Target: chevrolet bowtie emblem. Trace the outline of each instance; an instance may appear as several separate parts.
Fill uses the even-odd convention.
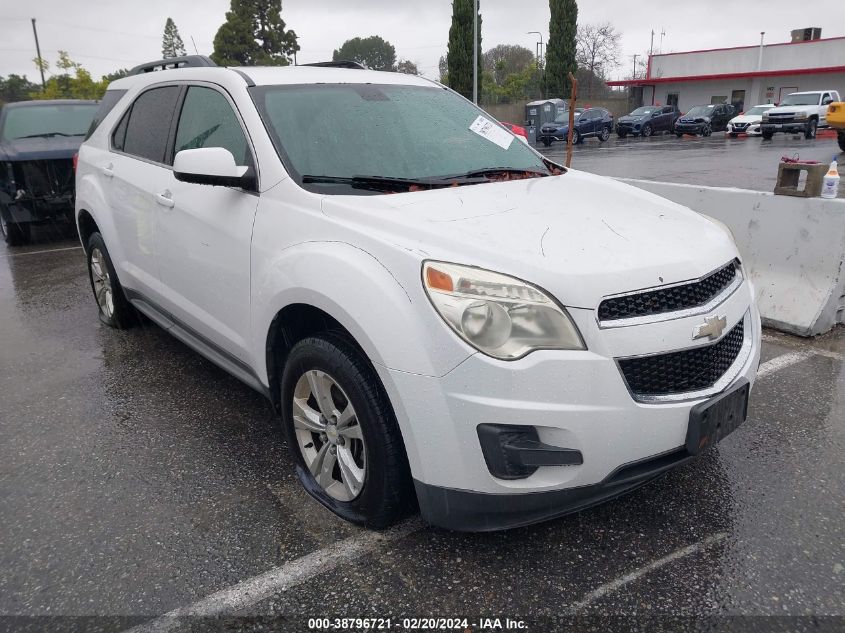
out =
[[[712,340],[719,338],[726,327],[727,323],[726,316],[715,316],[705,318],[705,322],[699,325],[694,328],[692,338],[695,340],[708,337]]]

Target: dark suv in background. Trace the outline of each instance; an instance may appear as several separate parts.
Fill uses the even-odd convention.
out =
[[[590,137],[596,137],[602,142],[609,139],[614,123],[612,114],[604,108],[589,108],[579,113],[576,109],[573,133],[573,144],[577,144]],[[555,140],[566,142],[569,129],[568,112],[562,117],[563,121],[557,119],[552,123],[543,124],[537,139],[547,147]]]
[[[653,106],[643,106],[634,110],[630,114],[620,117],[616,126],[616,132],[621,139],[629,135],[648,137],[656,132],[673,131],[675,123],[680,114],[675,106]]]
[[[678,118],[675,124],[675,135],[680,138],[685,134],[694,135],[709,136],[715,131],[723,131],[727,129],[727,124],[738,112],[732,105],[726,104],[695,105],[685,114]]]

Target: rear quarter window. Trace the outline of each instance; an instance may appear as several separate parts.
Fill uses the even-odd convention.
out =
[[[108,90],[104,95],[101,101],[85,137],[87,141],[97,128],[102,120],[107,116],[127,91],[125,90]]]

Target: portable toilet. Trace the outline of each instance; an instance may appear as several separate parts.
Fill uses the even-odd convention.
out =
[[[544,123],[553,122],[558,115],[567,111],[568,107],[568,102],[562,99],[552,98],[553,99],[540,100],[531,102],[526,105],[525,118],[525,124],[528,136],[529,143],[536,144],[537,133]]]

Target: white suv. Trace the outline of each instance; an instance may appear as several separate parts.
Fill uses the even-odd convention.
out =
[[[727,228],[690,210],[625,184],[555,165],[507,132],[464,98],[435,82],[410,75],[328,67],[186,68],[139,74],[111,83],[97,128],[79,150],[76,211],[101,321],[116,328],[129,326],[138,310],[191,347],[269,398],[278,410],[303,485],[316,500],[347,520],[382,528],[418,504],[424,518],[434,524],[460,530],[493,530],[551,518],[614,497],[695,456],[745,420],[749,390],[758,366],[761,329],[753,291]]]

